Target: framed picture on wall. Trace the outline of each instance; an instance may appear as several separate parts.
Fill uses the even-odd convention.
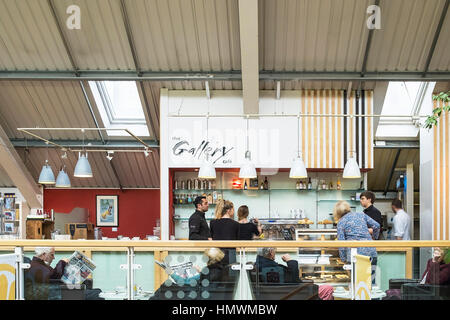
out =
[[[98,227],[118,227],[118,195],[96,195],[96,218]]]

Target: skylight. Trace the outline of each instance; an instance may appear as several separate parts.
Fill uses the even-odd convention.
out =
[[[138,136],[149,136],[144,114],[136,84],[134,81],[88,81],[101,116],[104,124],[106,128],[126,128]],[[123,131],[108,131],[106,133],[110,136],[127,136],[128,134]]]
[[[431,100],[431,93],[435,83],[396,81],[389,82],[381,112],[381,115],[392,116],[418,116],[421,112],[422,106]],[[418,136],[419,128],[412,118],[398,117],[380,117],[376,133],[376,137],[396,137],[413,138]]]

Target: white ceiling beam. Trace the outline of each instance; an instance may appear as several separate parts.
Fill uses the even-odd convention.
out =
[[[239,13],[240,35],[241,59],[242,81],[244,114],[255,114],[259,113],[259,61],[258,38],[258,0],[239,0]]]
[[[42,193],[33,177],[29,172],[19,155],[10,141],[7,135],[0,125],[0,164],[14,184],[17,187],[27,203],[29,208],[42,208],[43,204],[42,199]]]
[[[377,82],[374,89],[373,101],[374,107],[373,113],[376,114],[381,114],[382,112],[383,107],[388,87],[389,83],[390,82],[384,81],[386,82]],[[373,119],[373,133],[376,134],[378,126],[380,119],[381,118],[377,117]]]

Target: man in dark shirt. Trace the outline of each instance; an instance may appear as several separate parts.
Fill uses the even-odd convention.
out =
[[[211,236],[209,227],[205,218],[205,214],[208,210],[209,205],[207,201],[205,196],[199,196],[195,198],[194,203],[196,210],[189,219],[189,240],[211,240]]]
[[[262,248],[258,253],[255,264],[258,269],[258,272],[261,273],[263,268],[272,267],[281,267],[284,271],[284,283],[298,283],[302,281],[299,278],[299,269],[297,260],[292,260],[288,253],[282,256],[282,260],[288,265],[286,266],[279,264],[275,261],[275,257],[276,249],[274,248]]]
[[[363,210],[365,214],[366,214],[380,225],[380,230],[378,239],[374,240],[379,240],[382,234],[382,216],[380,211],[376,208],[373,205],[375,201],[375,196],[374,192],[366,191],[360,194],[360,202],[362,207],[366,209]],[[372,235],[372,231],[369,227],[369,231]]]

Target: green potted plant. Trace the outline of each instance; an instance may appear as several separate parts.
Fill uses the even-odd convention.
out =
[[[425,128],[430,129],[437,124],[442,112],[446,112],[450,111],[450,91],[446,91],[448,92],[441,92],[437,95],[433,95],[433,100],[439,101],[443,101],[443,105],[438,107],[433,110],[433,114],[427,117],[426,122],[425,120],[424,126]]]

